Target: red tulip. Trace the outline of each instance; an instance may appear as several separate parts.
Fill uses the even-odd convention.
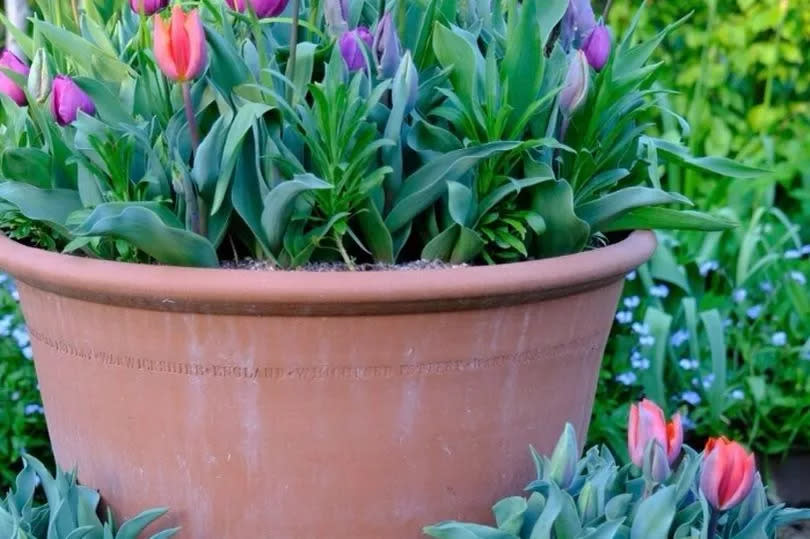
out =
[[[178,4],[172,8],[172,14],[168,24],[157,14],[154,19],[154,51],[157,62],[164,74],[171,79],[178,82],[184,82],[198,77],[204,71],[207,61],[207,50],[203,26],[197,9],[193,9],[186,14]]]
[[[754,456],[746,451],[740,444],[722,437],[709,439],[704,452],[700,481],[700,488],[708,501],[714,508],[720,511],[725,511],[732,508],[744,500],[752,490],[756,468]]]
[[[683,430],[680,415],[676,414],[672,417],[672,421],[667,423],[664,416],[663,410],[650,400],[645,399],[638,403],[631,405],[628,429],[628,448],[632,461],[636,466],[641,467],[644,459],[644,451],[651,440],[656,440],[665,451],[670,465],[675,461],[680,453],[683,440]]]

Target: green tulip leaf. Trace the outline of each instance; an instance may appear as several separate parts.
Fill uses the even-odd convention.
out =
[[[578,252],[584,247],[590,235],[590,225],[575,214],[573,203],[573,192],[569,184],[563,180],[549,182],[545,182],[533,187],[532,200],[532,210],[539,214],[544,220],[546,225],[546,232],[536,238],[533,255],[543,257],[558,256]]]
[[[516,536],[519,534],[522,528],[525,514],[528,508],[526,499],[520,496],[512,496],[498,501],[492,508],[498,528],[506,532]]]
[[[68,217],[74,212],[83,208],[78,192],[66,189],[42,189],[25,183],[11,182],[0,183],[0,198],[7,201],[18,209],[22,215],[32,220],[46,223],[52,227],[58,232],[66,237],[70,236],[66,225]]]
[[[5,149],[0,158],[0,176],[10,180],[30,184],[36,187],[44,189],[51,187],[51,180],[52,160],[49,154],[37,148],[18,147]]]
[[[293,205],[297,197],[302,194],[314,190],[332,189],[330,184],[311,174],[296,174],[293,179],[283,182],[270,191],[264,200],[264,209],[261,216],[261,224],[267,236],[270,248],[274,253],[281,247],[285,230],[293,211]]]
[[[449,521],[426,527],[422,530],[426,535],[440,539],[516,539],[515,535],[499,529],[484,525],[451,521]]]
[[[656,207],[642,207],[630,210],[601,227],[601,232],[607,232],[623,230],[654,229],[697,230],[708,231],[721,231],[738,227],[738,223],[727,218],[689,210],[679,210]]]
[[[98,206],[82,224],[73,231],[77,236],[98,236],[115,238],[125,240],[162,263],[170,265],[185,266],[216,267],[219,265],[215,249],[207,239],[182,228],[178,218],[157,204],[150,206],[134,203],[109,203]]]
[[[677,508],[677,487],[673,485],[662,488],[640,503],[631,528],[630,539],[667,539]]]
[[[592,231],[598,231],[601,227],[630,210],[636,208],[657,205],[678,203],[692,205],[691,201],[685,197],[676,193],[668,193],[659,189],[637,186],[618,190],[593,201],[577,206],[575,211],[579,217],[589,223]]]

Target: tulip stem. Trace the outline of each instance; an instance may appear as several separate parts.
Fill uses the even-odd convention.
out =
[[[192,147],[195,153],[199,145],[199,131],[193,107],[190,85],[188,82],[183,82],[181,85],[185,111],[192,143]]]
[[[716,534],[721,514],[720,511],[710,508],[710,518],[708,528],[708,537],[712,538],[716,537]]]
[[[298,30],[300,6],[300,0],[292,0],[292,21],[290,41],[290,49],[286,75],[289,80],[294,82],[295,78],[295,74],[298,38]],[[293,100],[295,89],[291,87],[289,90],[291,102]]]
[[[74,19],[78,27],[79,23],[79,16],[77,4],[77,0],[71,0],[71,6]]]

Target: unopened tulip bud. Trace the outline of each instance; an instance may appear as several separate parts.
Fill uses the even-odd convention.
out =
[[[356,71],[365,68],[366,64],[366,58],[363,49],[363,43],[368,47],[372,47],[372,36],[367,28],[361,26],[353,30],[344,32],[341,36],[338,43],[341,54],[347,66],[350,71]]]
[[[669,464],[673,464],[680,453],[683,441],[683,431],[682,422],[679,414],[674,415],[671,422],[667,423],[662,409],[649,399],[645,399],[640,402],[631,406],[628,428],[628,449],[631,459],[636,466],[641,467],[647,446],[651,440],[656,440],[664,450]]]
[[[0,92],[6,95],[16,102],[18,105],[23,106],[28,102],[25,93],[21,87],[10,77],[0,70]],[[3,50],[0,56],[0,68],[12,71],[26,78],[29,73],[29,68],[15,54],[8,50]]]
[[[150,16],[154,14],[168,6],[170,0],[130,0],[131,9],[136,13],[143,13],[146,15]]]
[[[53,87],[51,95],[51,111],[54,118],[60,125],[67,125],[75,121],[80,110],[86,114],[91,115],[95,114],[96,109],[92,100],[70,77],[63,75],[57,75],[53,81]]]
[[[566,51],[573,47],[578,48],[591,32],[596,25],[596,18],[591,4],[591,0],[569,0],[568,7],[562,21],[560,34],[563,47]]]
[[[401,45],[396,27],[393,22],[393,18],[390,12],[386,12],[379,21],[374,35],[373,44],[374,57],[380,77],[385,78],[391,78],[395,75],[402,57]]]
[[[243,12],[246,10],[247,2],[249,2],[256,15],[261,18],[270,17],[275,17],[281,14],[285,9],[289,0],[225,0],[230,8],[236,11]]]
[[[665,450],[658,441],[653,439],[649,441],[644,454],[642,468],[643,475],[646,480],[656,484],[664,482],[671,475],[671,470]]]
[[[725,511],[734,507],[744,500],[751,491],[756,471],[755,459],[753,455],[747,452],[740,444],[723,437],[709,439],[703,455],[703,464],[700,477],[700,489],[712,507],[719,511]]]
[[[589,63],[596,71],[600,71],[604,67],[608,60],[611,52],[611,39],[609,30],[603,25],[599,25],[593,29],[583,44],[583,50],[587,58]]]
[[[324,17],[329,33],[333,36],[342,36],[345,32],[349,30],[348,20],[348,15],[345,3],[340,0],[325,0],[324,7]]]
[[[40,47],[34,55],[27,82],[28,93],[40,104],[46,101],[51,91],[53,79],[45,50]]]
[[[192,9],[189,13],[185,13],[177,3],[173,8],[171,17],[168,24],[157,14],[154,18],[154,51],[157,62],[164,74],[169,78],[177,82],[183,82],[195,79],[204,72],[207,62],[207,50],[203,26],[197,9]]]
[[[550,477],[563,489],[569,488],[574,480],[579,453],[577,446],[576,434],[572,425],[568,422],[552,454],[550,464]]]
[[[409,91],[406,112],[413,110],[417,100],[419,92],[419,75],[415,65],[411,57],[410,52],[406,52],[403,61],[407,62],[406,85]]]
[[[590,80],[589,65],[585,54],[581,51],[576,51],[573,55],[570,63],[564,85],[559,97],[560,107],[563,113],[569,117],[583,104],[586,99],[588,92]]]

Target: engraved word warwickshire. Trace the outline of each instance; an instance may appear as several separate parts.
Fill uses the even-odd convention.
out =
[[[567,343],[495,357],[423,363],[405,363],[398,365],[360,366],[333,366],[327,365],[284,367],[257,367],[195,363],[121,355],[93,349],[44,334],[34,328],[28,328],[33,340],[67,357],[92,362],[104,367],[121,368],[149,373],[207,377],[216,377],[241,379],[296,380],[309,381],[323,379],[366,380],[399,377],[419,377],[443,375],[503,367],[511,365],[529,365],[541,361],[553,362],[571,360],[595,352],[599,332],[583,336]]]

